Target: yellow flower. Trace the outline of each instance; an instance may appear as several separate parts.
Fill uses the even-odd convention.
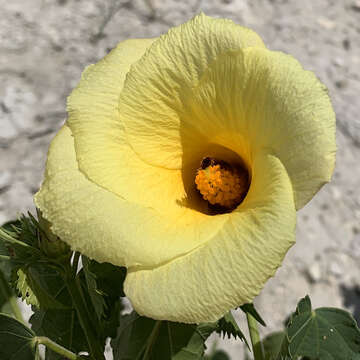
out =
[[[324,183],[330,180],[335,160],[335,116],[325,88],[312,73],[307,71],[291,56],[268,50],[257,34],[230,21],[200,15],[156,39],[129,40],[122,42],[100,62],[86,69],[78,86],[68,98],[69,119],[52,142],[49,152],[44,183],[34,200],[45,218],[52,223],[52,231],[73,248],[99,261],[105,261],[128,267],[125,291],[137,312],[148,317],[189,323],[214,321],[230,309],[254,299],[269,277],[273,276],[288,249],[294,242],[296,211],[308,202]]]

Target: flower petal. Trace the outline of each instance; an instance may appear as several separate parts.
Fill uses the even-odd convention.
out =
[[[260,38],[250,30],[240,27],[228,20],[215,20],[202,15],[187,24],[172,30],[152,49],[152,39],[135,40],[123,42],[100,62],[88,68],[84,73],[78,86],[72,93],[68,101],[69,118],[68,123],[74,136],[77,159],[79,168],[90,180],[129,201],[155,208],[163,213],[184,211],[178,207],[183,198],[189,197],[189,189],[193,183],[194,170],[198,167],[202,157],[207,155],[204,151],[199,153],[191,153],[187,161],[183,160],[181,166],[169,172],[165,167],[150,167],[151,162],[147,163],[141,159],[144,154],[138,156],[130,145],[121,120],[123,107],[118,108],[118,98],[123,86],[125,77],[130,67],[145,51],[150,46],[145,56],[150,62],[150,66],[155,65],[164,69],[166,64],[162,64],[159,54],[163,48],[168,51],[167,46],[175,46],[171,54],[177,49],[177,57],[185,57],[181,60],[186,63],[195,62],[192,71],[198,72],[197,79],[218,51],[254,44],[263,46]],[[141,114],[133,113],[130,122],[140,126],[134,131],[141,137],[147,125],[137,123],[139,116],[147,117],[146,100],[143,104],[139,98],[140,107],[134,105],[133,111],[140,110]],[[178,47],[183,41],[195,52],[200,42],[204,60],[200,61],[189,53],[183,51]],[[127,75],[130,85],[133,78],[137,83],[144,75],[144,81],[154,81],[150,77],[157,74],[147,74],[146,69],[144,74],[138,73],[139,77]],[[154,127],[153,132],[144,134],[153,141],[158,136]],[[182,76],[190,80],[196,74],[183,72]],[[153,154],[155,158],[170,153],[163,149],[164,153]],[[190,38],[196,28],[200,34]],[[132,67],[142,71],[141,63]],[[142,83],[134,86],[141,92]],[[158,96],[156,92],[148,95],[154,98]],[[184,67],[184,71],[190,71],[190,67]],[[179,142],[174,149],[181,145],[179,138]],[[138,94],[127,94],[131,97]],[[189,180],[183,181],[184,176]],[[168,115],[169,122],[172,115]],[[190,150],[190,146],[185,147]]]
[[[44,183],[35,197],[36,206],[40,209],[45,219],[52,223],[52,231],[75,250],[99,261],[105,261],[118,265],[137,267],[153,267],[183,255],[202,245],[218,231],[226,220],[227,214],[221,216],[213,217],[179,205],[167,208],[166,212],[162,211],[162,206],[166,207],[169,202],[168,197],[175,201],[174,194],[169,194],[172,185],[169,178],[160,172],[160,176],[155,177],[155,181],[167,183],[162,195],[164,205],[155,208],[127,201],[122,198],[90,181],[78,168],[74,146],[74,140],[68,127],[64,126],[52,142],[49,151]],[[141,178],[133,178],[132,183],[142,183]],[[147,178],[146,165],[142,170]],[[158,202],[161,203],[161,195],[158,191]],[[154,180],[148,179],[151,186]],[[153,190],[150,186],[148,193]],[[145,191],[142,196],[146,197]]]
[[[81,81],[68,98],[68,107],[69,117],[67,122],[74,136],[76,152],[80,170],[90,179],[113,192],[123,196],[127,189],[121,191],[124,180],[124,172],[131,172],[128,164],[133,164],[136,169],[140,161],[128,146],[118,112],[118,99],[127,73],[132,63],[138,60],[155,39],[136,39],[122,42],[104,58],[96,64],[88,66],[82,75]]]
[[[310,200],[323,184],[330,180],[334,168],[336,147],[335,138],[335,115],[325,87],[312,72],[307,71],[291,56],[261,48],[248,48],[243,50],[222,55],[211,65],[198,86],[185,94],[184,105],[188,112],[182,119],[183,139],[198,138],[197,146],[210,142],[225,146],[239,154],[249,166],[258,152],[266,151],[278,157],[284,165],[292,182],[297,210]]]
[[[125,292],[137,312],[148,317],[188,323],[215,321],[230,309],[252,300],[259,292],[269,277],[273,276],[289,247],[293,244],[296,219],[292,187],[286,171],[279,159],[271,155],[258,155],[254,161],[253,173],[254,175],[250,190],[244,202],[235,212],[231,213],[226,223],[207,243],[188,254],[156,268],[145,270],[129,269],[125,284]]]
[[[181,118],[184,111],[181,99],[182,94],[195,86],[209,65],[221,54],[230,50],[235,50],[251,46],[265,47],[263,43],[257,34],[249,29],[236,25],[232,21],[223,19],[214,19],[201,14],[190,21],[173,29],[153,43],[144,56],[131,67],[119,99],[119,111],[121,119],[125,126],[129,142],[139,156],[148,163],[167,168],[180,169],[183,164],[183,147],[181,129]]]
[[[153,39],[143,39],[141,40],[130,40],[122,42],[108,55],[98,63],[87,68],[84,72],[77,88],[73,91],[68,100],[69,117],[67,123],[70,127],[74,136],[76,153],[79,169],[93,182],[129,201],[155,208],[164,213],[171,213],[173,209],[182,212],[178,204],[187,196],[182,179],[183,170],[171,170],[150,166],[141,160],[129,145],[119,119],[118,108],[118,99],[126,75],[132,62],[136,61],[153,41]]]

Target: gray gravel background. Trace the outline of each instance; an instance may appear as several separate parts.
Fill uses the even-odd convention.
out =
[[[329,88],[337,115],[338,127],[337,140],[338,146],[337,165],[333,179],[298,215],[297,244],[292,248],[274,279],[270,280],[256,302],[268,326],[263,333],[282,328],[282,320],[294,309],[299,298],[309,293],[315,306],[336,306],[348,308],[360,322],[360,101],[360,0],[305,0],[301,1],[279,0],[187,0],[183,1],[157,0],[112,1],[108,0],[0,0],[0,223],[15,218],[18,213],[33,210],[32,195],[38,188],[42,177],[48,144],[64,120],[66,97],[79,80],[81,72],[86,65],[96,62],[121,40],[133,37],[153,37],[167,31],[168,27],[184,22],[201,10],[211,16],[231,18],[238,23],[252,28],[260,34],[269,48],[292,54],[308,69],[314,71]],[[233,341],[219,343],[236,359],[240,358],[241,345]]]

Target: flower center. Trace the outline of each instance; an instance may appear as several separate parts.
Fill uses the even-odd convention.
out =
[[[239,205],[247,193],[249,186],[248,172],[241,167],[235,167],[230,165],[225,162],[220,161],[210,158],[204,158],[201,164],[201,168],[197,169],[197,174],[195,178],[195,183],[197,188],[205,200],[212,205],[217,205],[228,209],[232,209]]]

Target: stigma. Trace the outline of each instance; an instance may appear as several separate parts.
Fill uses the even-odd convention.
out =
[[[237,207],[244,198],[248,190],[249,185],[248,174],[246,170],[240,167],[234,167],[224,162],[209,158],[205,158],[202,160],[201,167],[197,171],[195,179],[195,183],[198,190],[202,196],[209,204],[223,207],[227,209],[233,209]]]

